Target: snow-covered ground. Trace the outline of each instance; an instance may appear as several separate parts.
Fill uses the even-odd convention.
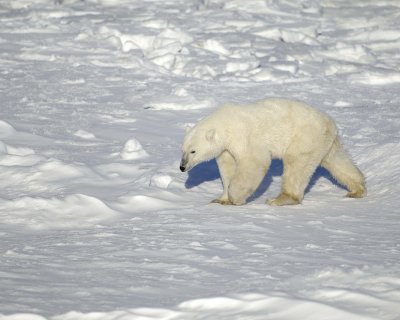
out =
[[[400,2],[396,0],[365,1],[361,0],[71,0],[0,0],[0,320],[17,320],[248,319],[347,319],[400,319]],[[315,173],[302,206],[272,207],[263,204],[279,192],[283,164],[276,160],[259,190],[246,206],[237,207],[209,204],[222,190],[215,161],[199,165],[187,175],[179,172],[180,147],[187,125],[196,122],[222,102],[247,102],[267,97],[287,97],[306,101],[335,117],[346,147],[367,178],[368,197],[358,200],[343,198],[345,192],[322,169]]]

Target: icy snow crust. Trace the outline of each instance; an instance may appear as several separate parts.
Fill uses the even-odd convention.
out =
[[[400,315],[400,165],[400,70],[400,6],[398,1],[340,1],[208,0],[202,1],[22,0],[0,2],[0,249],[0,320],[255,319],[399,319]],[[263,203],[279,192],[283,164],[276,160],[259,190],[247,205],[238,208],[209,204],[222,190],[215,161],[198,166],[187,175],[179,172],[180,146],[186,128],[224,102],[244,102],[275,96],[304,100],[331,114],[337,121],[345,145],[367,178],[369,196],[362,200],[343,199],[345,192],[322,169],[316,172],[302,206],[272,208]]]

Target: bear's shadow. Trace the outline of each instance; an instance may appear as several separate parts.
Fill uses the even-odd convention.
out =
[[[185,188],[189,189],[197,186],[204,182],[211,181],[218,179],[220,179],[220,175],[219,171],[218,166],[215,159],[210,161],[201,163],[196,166],[188,172],[188,177],[185,183]]]
[[[201,163],[188,172],[188,177],[185,183],[185,187],[188,189],[195,187],[205,182],[220,179],[219,170],[215,159],[210,161]],[[273,159],[270,167],[268,171],[260,185],[254,193],[248,200],[248,202],[252,201],[263,195],[270,186],[273,181],[273,177],[281,176],[283,172],[283,161],[278,159]],[[324,168],[319,166],[314,173],[304,193],[308,193],[320,178],[322,177],[328,180],[333,184],[345,190],[345,187],[338,183],[329,172]]]

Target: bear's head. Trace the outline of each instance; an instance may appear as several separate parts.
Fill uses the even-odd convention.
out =
[[[223,150],[223,146],[220,142],[219,135],[216,129],[211,128],[203,128],[200,126],[195,126],[187,132],[182,147],[182,159],[180,165],[180,170],[183,172],[188,171],[201,162],[208,161],[215,158],[221,154]]]

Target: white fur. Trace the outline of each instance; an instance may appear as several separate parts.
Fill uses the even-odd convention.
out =
[[[242,106],[229,104],[221,107],[200,122],[187,133],[182,147],[183,155],[181,165],[181,171],[187,171],[201,162],[216,158],[224,187],[223,195],[212,202],[240,205],[245,203],[248,198],[258,187],[269,168],[272,158],[282,158],[284,165],[282,193],[275,199],[268,202],[272,205],[296,204],[301,202],[310,179],[316,168],[321,165],[331,172],[334,177],[349,190],[348,197],[362,197],[365,193],[365,184],[363,175],[344,151],[338,137],[334,121],[326,114],[302,102],[283,99],[267,99],[256,103]]]

